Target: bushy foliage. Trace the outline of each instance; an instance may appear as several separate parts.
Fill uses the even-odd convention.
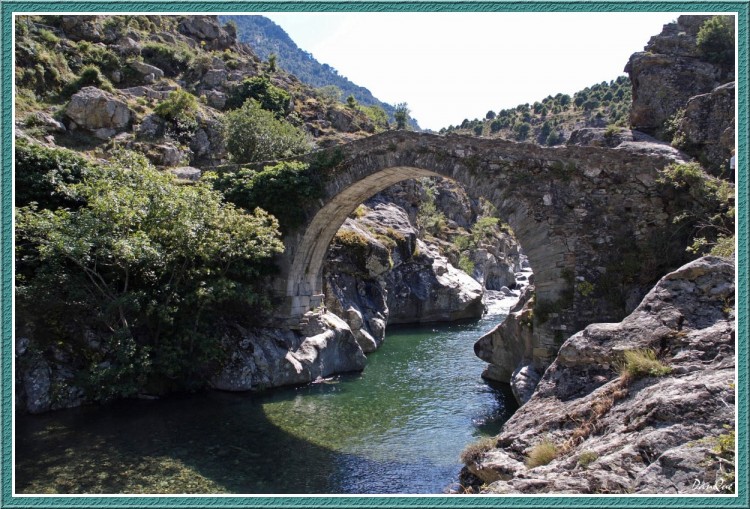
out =
[[[394,117],[396,124],[397,129],[402,130],[406,129],[409,122],[410,116],[410,111],[408,107],[407,103],[398,103],[395,108]]]
[[[240,164],[259,161],[269,161],[308,152],[310,147],[306,134],[302,131],[283,119],[279,119],[271,112],[264,109],[255,101],[249,100],[240,108],[226,114],[224,121],[224,127],[227,149],[232,161]]]
[[[730,183],[707,174],[699,164],[694,162],[681,164],[675,163],[668,166],[661,172],[660,182],[687,191],[694,200],[692,208],[675,217],[674,222],[693,229],[693,243],[688,247],[688,251],[698,254],[709,252],[718,256],[730,257],[734,254],[735,190]]]
[[[196,115],[198,111],[198,101],[195,96],[182,89],[179,89],[171,91],[167,98],[158,104],[153,111],[168,122],[167,134],[178,140],[185,142],[189,142],[192,135],[196,130],[198,126]]]
[[[734,63],[735,31],[733,17],[727,16],[715,16],[705,21],[701,27],[697,35],[697,47],[702,56],[708,61],[720,64],[730,65]]]
[[[250,78],[247,78],[233,90],[227,99],[226,107],[230,109],[239,108],[245,104],[248,99],[252,99],[258,103],[262,109],[275,113],[277,117],[283,117],[289,112],[289,108],[291,97],[289,93],[282,89],[272,84],[270,80],[267,76],[254,76]]]
[[[467,445],[460,454],[460,460],[466,465],[479,461],[484,453],[497,446],[497,437],[484,437],[478,441]]]
[[[81,203],[65,192],[67,186],[80,182],[92,167],[87,160],[71,150],[60,148],[51,148],[27,142],[20,138],[16,143],[15,158],[15,206],[24,207],[35,201],[40,208],[55,209],[62,207],[73,207]]]
[[[272,166],[266,166],[261,172],[247,168],[242,168],[237,171],[220,175],[214,181],[214,186],[225,194],[226,199],[239,206],[249,210],[259,207],[271,213],[278,219],[285,230],[293,228],[302,223],[305,217],[302,206],[312,199],[321,196],[321,185],[307,164],[295,161],[293,162],[282,162]]]
[[[97,66],[93,65],[87,65],[82,69],[78,78],[69,84],[62,90],[61,95],[66,98],[70,97],[85,87],[90,86],[96,87],[109,92],[113,92],[114,88],[108,79],[102,74]]]
[[[177,186],[170,175],[155,170],[142,157],[125,152],[106,165],[90,167],[84,179],[74,184],[57,186],[57,191],[82,204],[76,208],[42,208],[33,203],[16,209],[17,258],[33,269],[17,275],[18,321],[33,325],[36,341],[53,343],[71,354],[82,369],[85,386],[95,400],[130,395],[148,383],[168,383],[180,389],[204,379],[220,363],[222,351],[215,330],[217,316],[256,316],[266,301],[257,287],[270,257],[282,249],[276,220],[263,211],[245,212],[224,201],[222,195],[205,184]],[[85,338],[93,334],[101,345],[93,349]]]
[[[141,55],[146,63],[153,65],[164,71],[166,76],[176,77],[179,73],[189,70],[195,57],[194,52],[186,45],[176,44],[172,45],[156,42],[148,42],[141,47]]]

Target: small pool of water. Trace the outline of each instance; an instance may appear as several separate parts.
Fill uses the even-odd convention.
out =
[[[16,489],[18,493],[150,493],[339,494],[440,493],[458,478],[461,449],[478,438],[495,434],[517,407],[508,387],[491,385],[479,378],[485,364],[473,355],[473,343],[503,319],[507,301],[490,301],[490,314],[479,320],[457,324],[389,328],[383,347],[368,356],[367,368],[361,373],[343,375],[303,387],[278,389],[262,395],[209,392],[154,401],[125,401],[110,406],[72,409],[39,416],[19,416],[16,426]]]

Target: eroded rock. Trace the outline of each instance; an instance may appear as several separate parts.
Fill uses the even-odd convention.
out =
[[[633,493],[672,494],[711,493],[726,471],[715,451],[717,437],[734,428],[735,378],[734,345],[734,267],[731,260],[705,256],[663,277],[633,312],[618,324],[593,324],[568,339],[538,385],[531,399],[506,423],[497,438],[498,445],[467,466],[470,472],[489,484],[488,493]],[[625,350],[652,349],[672,372],[663,376],[647,375],[623,378],[616,369]],[[533,448],[545,439],[556,444],[557,456],[546,465],[530,468],[523,464]],[[725,486],[723,493],[731,493],[734,488]]]

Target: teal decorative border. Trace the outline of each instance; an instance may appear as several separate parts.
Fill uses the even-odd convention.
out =
[[[265,2],[168,0],[131,2],[118,0],[40,1],[0,0],[2,84],[0,129],[2,170],[0,181],[2,220],[0,224],[0,259],[2,266],[0,281],[2,343],[0,345],[2,429],[1,456],[2,489],[0,507],[17,508],[93,507],[98,508],[140,507],[159,508],[183,507],[304,508],[327,507],[489,508],[502,507],[548,508],[553,507],[750,507],[748,495],[748,276],[748,138],[748,14],[749,0],[705,1],[569,1],[407,1],[312,1]],[[17,12],[92,12],[96,11],[174,12],[366,11],[417,12],[441,11],[450,12],[490,11],[507,12],[738,12],[738,52],[737,85],[738,114],[736,126],[739,146],[737,164],[738,285],[737,289],[738,335],[737,367],[738,373],[737,398],[738,418],[737,497],[676,497],[604,496],[497,497],[493,496],[396,496],[341,497],[337,496],[281,497],[126,496],[108,497],[60,496],[12,497],[12,288],[12,136],[12,58],[13,14]]]

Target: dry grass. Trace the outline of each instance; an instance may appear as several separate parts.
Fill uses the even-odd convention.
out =
[[[460,454],[460,460],[465,464],[475,463],[480,460],[482,455],[486,452],[496,447],[497,443],[497,439],[494,437],[485,437],[476,442],[467,445]]]
[[[558,447],[551,441],[545,438],[545,440],[537,444],[531,449],[525,462],[525,465],[530,469],[550,463],[553,460],[559,455]]]
[[[621,362],[618,367],[619,373],[623,380],[630,381],[647,376],[658,377],[667,375],[672,372],[672,368],[658,359],[654,351],[650,349],[633,350],[625,351]]]

